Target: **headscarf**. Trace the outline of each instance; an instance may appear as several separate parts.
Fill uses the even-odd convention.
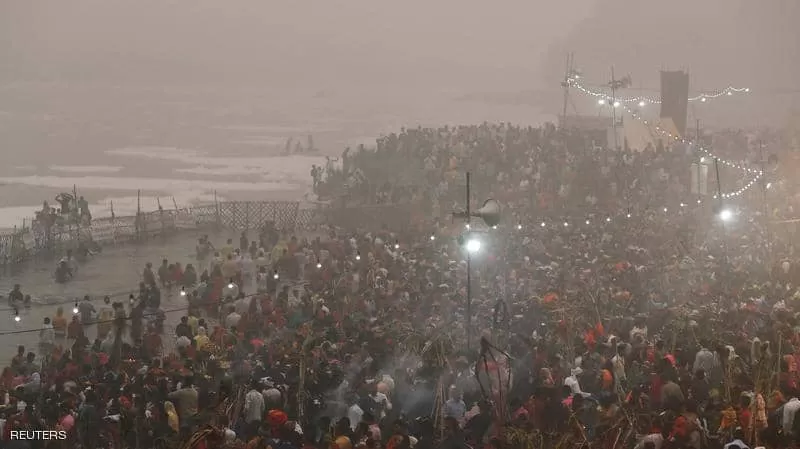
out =
[[[268,424],[274,429],[280,427],[288,421],[288,416],[282,411],[277,409],[273,409],[268,412],[267,419]]]
[[[198,327],[198,333],[195,337],[196,346],[197,350],[202,350],[210,343],[210,339],[207,335],[206,329],[203,327]]]
[[[349,438],[344,436],[339,436],[334,442],[334,444],[337,449],[352,449],[352,444]]]
[[[166,412],[169,427],[177,433],[179,430],[179,421],[178,417],[177,412],[173,403],[167,400],[164,404],[165,414]]]

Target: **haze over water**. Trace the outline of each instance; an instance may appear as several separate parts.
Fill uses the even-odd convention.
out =
[[[393,3],[361,0],[336,0],[312,3],[253,0],[215,1],[119,0],[29,1],[7,0],[0,5],[0,150],[5,161],[0,167],[0,228],[20,223],[42,201],[76,184],[94,205],[96,215],[107,213],[113,198],[117,214],[135,209],[135,189],[145,189],[147,207],[155,207],[155,196],[181,204],[212,199],[214,189],[223,197],[250,199],[284,197],[301,199],[308,190],[310,164],[324,162],[323,155],[338,155],[344,146],[370,142],[377,136],[407,126],[506,121],[536,125],[561,111],[559,84],[566,50],[573,51],[588,80],[603,83],[612,64],[623,74],[631,73],[636,87],[656,87],[659,68],[690,68],[696,89],[710,89],[732,85],[753,87],[755,93],[734,103],[709,105],[697,113],[705,122],[723,124],[784,119],[795,97],[767,92],[766,86],[792,87],[797,61],[796,32],[788,29],[800,13],[792,1],[778,0],[756,8],[748,3],[711,0],[700,6],[681,0],[656,14],[640,2],[623,1],[601,7],[596,0],[534,2],[509,0],[494,3],[448,0]],[[321,154],[279,157],[288,138],[299,139],[304,146],[310,133]],[[592,104],[577,96],[570,112],[595,115]],[[754,13],[765,19],[747,27]]]

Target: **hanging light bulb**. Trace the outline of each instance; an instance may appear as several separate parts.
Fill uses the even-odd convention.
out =
[[[600,99],[599,101],[598,99],[598,104],[601,105],[605,105],[605,103],[606,103],[604,99]]]
[[[522,229],[522,225],[521,223],[517,225],[517,229],[520,230]]]
[[[589,225],[590,224],[590,220],[587,219],[585,222],[586,225]]]
[[[541,222],[540,226],[542,227],[546,227],[546,223],[545,222]]]
[[[616,101],[615,101],[613,105],[616,108],[620,106],[620,102]]]
[[[185,287],[181,287],[180,296],[186,296],[186,294]]]
[[[15,311],[15,315],[14,319],[16,322],[20,322],[21,320],[21,318],[19,314],[18,309],[15,308],[14,311]]]
[[[470,224],[466,223],[468,224],[465,224],[465,227],[468,231],[470,228]]]
[[[395,245],[394,243],[394,248],[397,249],[401,248],[400,247],[399,241],[396,240]]]
[[[357,252],[355,259],[358,261],[361,259],[360,252],[361,251]]]
[[[430,235],[430,240],[433,241],[436,239],[435,235],[433,234]]]
[[[609,217],[607,217],[606,220],[606,222],[611,222],[611,218]]]
[[[322,268],[322,264],[321,263],[318,258],[316,266],[319,270],[320,269]]]
[[[645,100],[644,102],[643,100],[639,102],[639,106],[642,107],[644,107],[646,105]]]
[[[706,97],[702,97],[701,100],[701,102],[706,102],[707,100],[707,98]]]
[[[73,311],[74,314],[78,314],[79,312],[78,302],[76,301],[74,306]]]
[[[273,278],[277,280],[278,278],[279,280],[279,274],[277,269],[274,271]]]
[[[228,287],[229,289],[233,289],[235,286],[233,279],[232,277],[229,282]]]
[[[629,213],[627,214],[626,215],[627,218],[631,218],[631,214]]]
[[[497,228],[497,225],[493,225],[492,228],[494,230],[498,229]]]
[[[133,294],[130,294],[129,297],[129,301],[130,305],[133,305],[135,302],[135,298]]]
[[[568,225],[568,222],[565,221],[564,223],[564,227],[568,227],[569,223]]]

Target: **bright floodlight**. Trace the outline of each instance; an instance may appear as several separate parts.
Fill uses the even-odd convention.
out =
[[[732,211],[728,209],[725,209],[720,212],[720,218],[724,221],[728,221],[732,219],[733,215]]]
[[[468,240],[466,244],[466,248],[469,253],[475,253],[479,252],[481,247],[481,241],[473,238]]]
[[[615,108],[620,106],[620,103],[617,101],[615,101],[613,105]]]

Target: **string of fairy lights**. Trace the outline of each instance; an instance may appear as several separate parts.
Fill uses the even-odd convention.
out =
[[[740,196],[755,184],[764,174],[762,170],[749,167],[737,162],[724,159],[712,154],[709,150],[665,129],[651,123],[638,112],[629,107],[628,104],[637,103],[640,108],[650,104],[661,104],[660,100],[644,96],[626,97],[613,97],[605,92],[590,89],[580,82],[580,75],[573,73],[567,80],[568,85],[590,96],[598,98],[598,104],[622,109],[632,117],[665,138],[694,147],[701,153],[700,163],[705,163],[706,157],[725,166],[743,171],[752,177],[745,185],[735,191],[722,193],[721,197],[726,199]],[[590,214],[582,218],[544,219],[533,225],[541,228],[569,227],[610,224],[622,220],[631,220],[634,216],[633,209],[628,209],[622,214]],[[702,93],[693,97],[689,97],[688,101],[704,102],[721,97],[751,92],[749,88],[728,87],[709,93]],[[706,202],[701,197],[692,201],[679,202],[674,207],[648,208],[646,213],[659,212],[667,214],[676,211],[683,212],[701,206]],[[70,299],[47,304],[37,303],[24,306],[25,310],[32,307],[51,307],[75,303],[72,312],[76,315],[80,312],[78,301]],[[0,311],[14,312],[14,322],[20,323],[22,318],[19,312],[23,307],[14,306],[0,309]],[[23,333],[40,332],[40,329],[27,329],[21,330],[0,332],[0,336]],[[133,301],[133,294],[127,291],[105,295],[112,298],[128,295]],[[190,307],[182,307],[165,311],[170,312],[185,311]],[[517,230],[522,230],[525,226],[520,222],[513,227]],[[396,240],[392,248],[400,250],[400,242]],[[362,259],[358,251],[354,256],[357,261]],[[318,269],[322,268],[321,260],[317,260],[316,265]],[[273,274],[274,279],[280,279],[277,270]],[[184,297],[188,294],[181,288],[180,295]],[[435,233],[429,236],[431,241],[436,239]],[[256,296],[257,294],[244,295],[245,298]],[[233,288],[234,284],[232,280],[227,287]],[[715,193],[711,198],[719,199]],[[726,209],[722,212],[733,213]],[[469,225],[465,225],[469,231]]]
[[[663,129],[659,126],[653,127],[657,133],[674,141],[684,144],[696,147],[699,152],[703,154],[700,159],[700,163],[705,163],[705,159],[708,158],[712,160],[716,159],[717,162],[731,168],[737,169],[743,171],[748,175],[752,175],[749,181],[737,190],[721,194],[722,198],[733,198],[741,195],[755,184],[764,174],[762,170],[746,166],[742,164],[721,158],[713,154],[701,145],[694,145],[688,140]],[[633,118],[650,127],[650,123],[635,111],[625,105],[620,106]],[[718,197],[714,195],[715,200]]]
[[[721,193],[722,198],[731,198],[739,196],[755,184],[763,175],[763,170],[752,168],[738,162],[728,160],[715,155],[701,145],[695,145],[690,141],[663,128],[659,125],[653,125],[638,112],[630,108],[626,103],[638,102],[640,106],[645,106],[647,102],[652,103],[661,103],[644,97],[612,98],[608,93],[591,90],[579,82],[579,75],[575,74],[567,80],[569,85],[590,96],[599,97],[598,104],[623,109],[633,118],[641,122],[646,126],[660,135],[674,141],[689,145],[697,149],[701,154],[700,163],[704,163],[706,157],[728,167],[741,170],[753,177],[736,191]],[[723,96],[730,96],[736,93],[744,93],[749,92],[750,88],[739,88],[729,87],[712,94],[702,94],[688,99],[692,101],[698,100],[703,101]],[[718,195],[714,195],[715,200]]]
[[[732,96],[736,94],[750,93],[750,88],[740,88],[729,86],[723,89],[714,91],[710,93],[704,93],[688,98],[691,103],[696,101],[703,102],[725,96]],[[587,94],[597,97],[601,97],[605,99],[609,95],[603,92],[591,89],[579,82],[580,75],[574,73],[568,80],[569,85],[578,89]],[[645,96],[627,97],[617,98],[614,100],[622,104],[637,103],[641,108],[649,104],[661,104],[661,100]]]

